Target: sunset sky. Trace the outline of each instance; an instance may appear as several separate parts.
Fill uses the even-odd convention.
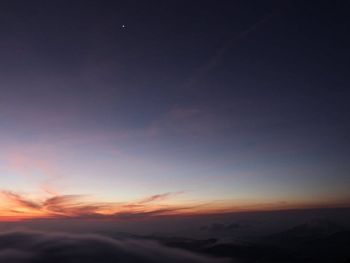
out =
[[[344,66],[349,61],[349,29],[344,20],[348,16],[324,15],[322,5],[277,1],[258,1],[254,5],[241,1],[54,1],[0,1],[0,220],[8,220],[49,217],[63,217],[123,219],[164,215],[300,208],[350,206],[349,136],[350,132],[349,75]],[[345,8],[337,2],[329,9],[345,14]]]

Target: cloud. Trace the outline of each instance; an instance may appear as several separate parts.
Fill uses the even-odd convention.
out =
[[[81,196],[75,195],[69,195],[57,196],[47,199],[43,201],[33,201],[19,194],[9,191],[0,191],[2,197],[12,204],[11,209],[18,212],[25,211],[30,214],[34,212],[49,215],[68,215],[72,214],[76,211],[82,210],[83,211],[92,210],[91,205],[83,204],[78,201]],[[97,209],[95,207],[94,211]],[[89,209],[86,208],[89,207]]]
[[[169,192],[167,193],[159,194],[150,196],[140,201],[139,204],[143,204],[158,201],[162,201],[176,196],[183,193],[184,192]]]
[[[215,259],[195,254],[182,250],[166,247],[152,241],[142,240],[124,240],[114,239],[98,235],[75,235],[59,233],[21,232],[0,233],[0,262],[17,263],[41,263],[70,262],[91,263],[95,262],[104,263],[137,263],[161,263],[165,262],[170,263],[199,263],[226,262],[228,261]]]
[[[126,203],[118,203],[112,202],[108,203],[96,202],[89,202],[83,199],[86,196],[78,195],[59,195],[51,197],[38,201],[31,200],[22,195],[8,191],[1,191],[0,193],[8,207],[8,211],[2,211],[3,216],[13,215],[17,218],[21,217],[30,218],[58,218],[103,219],[109,220],[116,219],[141,219],[158,216],[171,215],[195,208],[195,206],[184,206],[165,204],[158,204],[160,202],[181,194],[182,192],[165,193],[150,196],[138,201]]]
[[[40,204],[37,204],[36,202],[28,200],[24,198],[18,194],[14,193],[10,191],[1,191],[0,194],[8,200],[10,200],[16,204],[20,207],[22,207],[30,209],[35,209],[33,210],[39,209],[41,208]]]
[[[64,215],[69,215],[71,216],[85,214],[93,214],[107,206],[100,203],[95,203],[91,204],[82,202],[81,198],[84,196],[78,195],[62,195],[60,196],[56,196],[46,199],[43,203],[42,208],[52,213],[56,213]]]

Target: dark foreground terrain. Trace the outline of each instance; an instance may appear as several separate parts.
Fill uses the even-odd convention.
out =
[[[237,223],[221,224],[213,224],[208,227],[201,227],[199,231],[209,231],[213,238],[194,238],[174,235],[158,234],[147,235],[133,234],[109,231],[99,231],[89,234],[80,232],[72,233],[63,232],[19,230],[0,233],[0,263],[116,263],[123,262],[127,263],[141,262],[152,263],[169,262],[208,263],[221,262],[254,263],[258,262],[265,263],[307,263],[311,262],[324,263],[350,263],[350,230],[346,227],[328,220],[313,220],[272,234],[253,236],[235,239],[235,230],[246,227]]]
[[[253,241],[239,242],[222,242],[217,239],[212,239],[200,240],[171,237],[163,238],[158,238],[159,241],[169,247],[174,247],[215,257],[221,257],[228,258],[235,262],[289,262],[308,262],[331,263],[346,263],[350,262],[350,231],[344,227],[326,220],[315,220],[294,227],[278,233],[259,238]]]

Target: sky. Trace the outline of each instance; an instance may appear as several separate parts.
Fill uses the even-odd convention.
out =
[[[87,1],[26,1],[12,0],[0,2],[0,220],[58,217],[125,219],[169,215],[318,207],[350,206],[349,145],[350,123],[348,66],[349,60],[349,22],[347,17],[348,1],[319,1],[310,3],[289,1]]]

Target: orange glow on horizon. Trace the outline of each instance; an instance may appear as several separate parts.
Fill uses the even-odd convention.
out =
[[[155,195],[135,202],[116,203],[88,202],[84,201],[82,197],[77,195],[70,195],[49,197],[40,201],[34,201],[26,199],[22,196],[11,192],[1,192],[0,221],[16,221],[38,219],[64,219],[73,218],[91,220],[135,220],[163,216],[184,216],[244,212],[272,211],[298,209],[326,208],[345,207],[349,207],[349,203],[344,201],[336,203],[332,202],[276,202],[264,203],[241,201],[235,203],[232,201],[213,202],[209,204],[175,202],[167,199],[176,195],[170,194]]]

